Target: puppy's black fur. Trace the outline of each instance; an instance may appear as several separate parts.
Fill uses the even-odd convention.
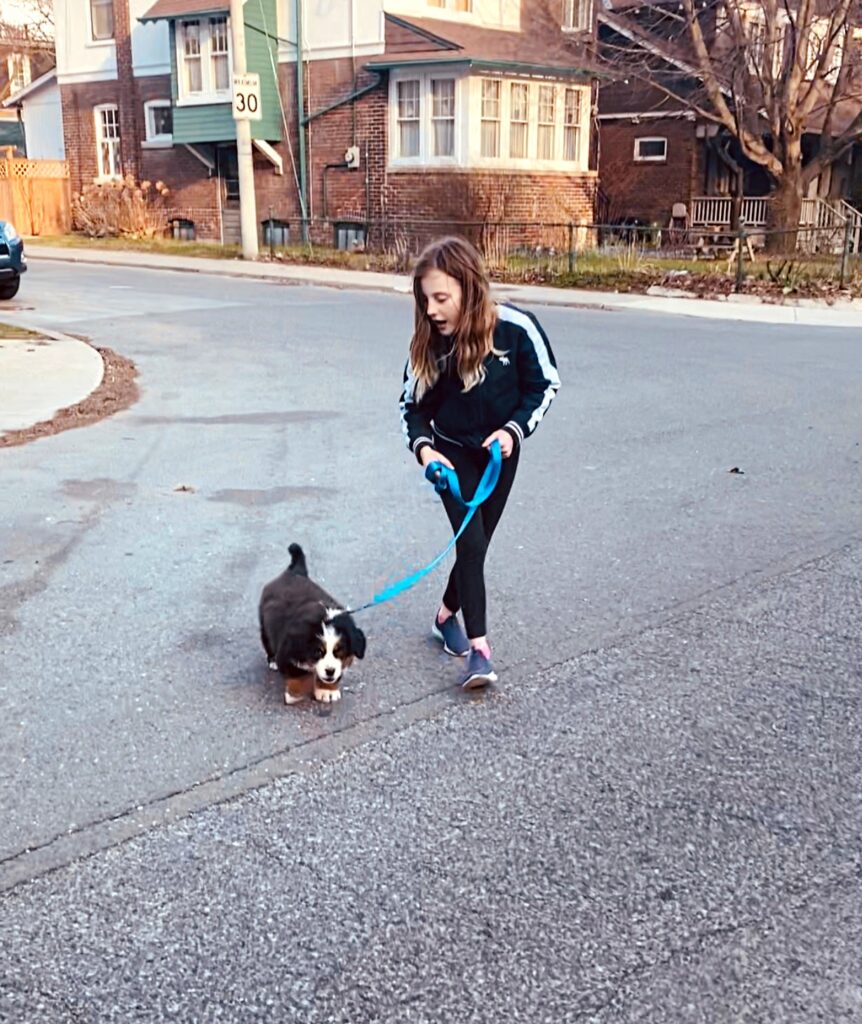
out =
[[[337,689],[324,691],[315,685],[315,697],[320,700],[338,700],[337,686],[345,669],[356,658],[363,659],[366,647],[366,636],[356,625],[351,615],[333,598],[309,577],[305,557],[301,547],[294,543],[289,546],[291,561],[287,569],[264,587],[259,604],[259,616],[262,644],[269,660],[287,681],[314,673],[318,682]]]

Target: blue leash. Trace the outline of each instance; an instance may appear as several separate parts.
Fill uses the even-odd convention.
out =
[[[499,480],[502,464],[502,457],[499,442],[494,441],[489,448],[489,461],[477,486],[473,498],[468,502],[463,499],[456,471],[438,462],[432,462],[426,467],[425,476],[439,494],[449,490],[457,501],[468,510],[458,530],[443,551],[424,567],[374,595],[371,601],[349,611],[355,613],[390,600],[412,587],[436,568],[452,549],[469,524],[476,511],[492,494]]]

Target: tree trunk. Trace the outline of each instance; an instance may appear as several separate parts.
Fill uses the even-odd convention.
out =
[[[766,246],[767,252],[778,253],[791,253],[796,250],[798,229],[801,215],[803,193],[801,163],[796,166],[790,165],[778,181],[769,206]]]

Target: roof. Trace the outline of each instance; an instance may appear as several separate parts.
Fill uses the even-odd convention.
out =
[[[572,49],[557,25],[556,31],[519,32],[491,29],[463,23],[417,18],[408,19],[385,14],[385,52],[367,62],[367,68],[374,70],[411,66],[465,65],[495,70],[509,70],[563,77],[592,77],[595,72],[576,64]]]
[[[193,17],[211,14],[226,14],[229,10],[229,0],[156,0],[152,7],[137,20],[144,22],[185,17]]]
[[[29,96],[37,92],[45,86],[56,80],[57,71],[55,66],[28,84],[28,85],[16,91],[3,101],[2,105],[5,107],[14,108],[23,100]]]

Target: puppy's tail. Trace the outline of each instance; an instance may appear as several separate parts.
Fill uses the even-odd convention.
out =
[[[287,570],[297,575],[308,576],[308,574],[304,552],[299,544],[293,543],[289,545],[288,551],[291,556],[291,561]]]

